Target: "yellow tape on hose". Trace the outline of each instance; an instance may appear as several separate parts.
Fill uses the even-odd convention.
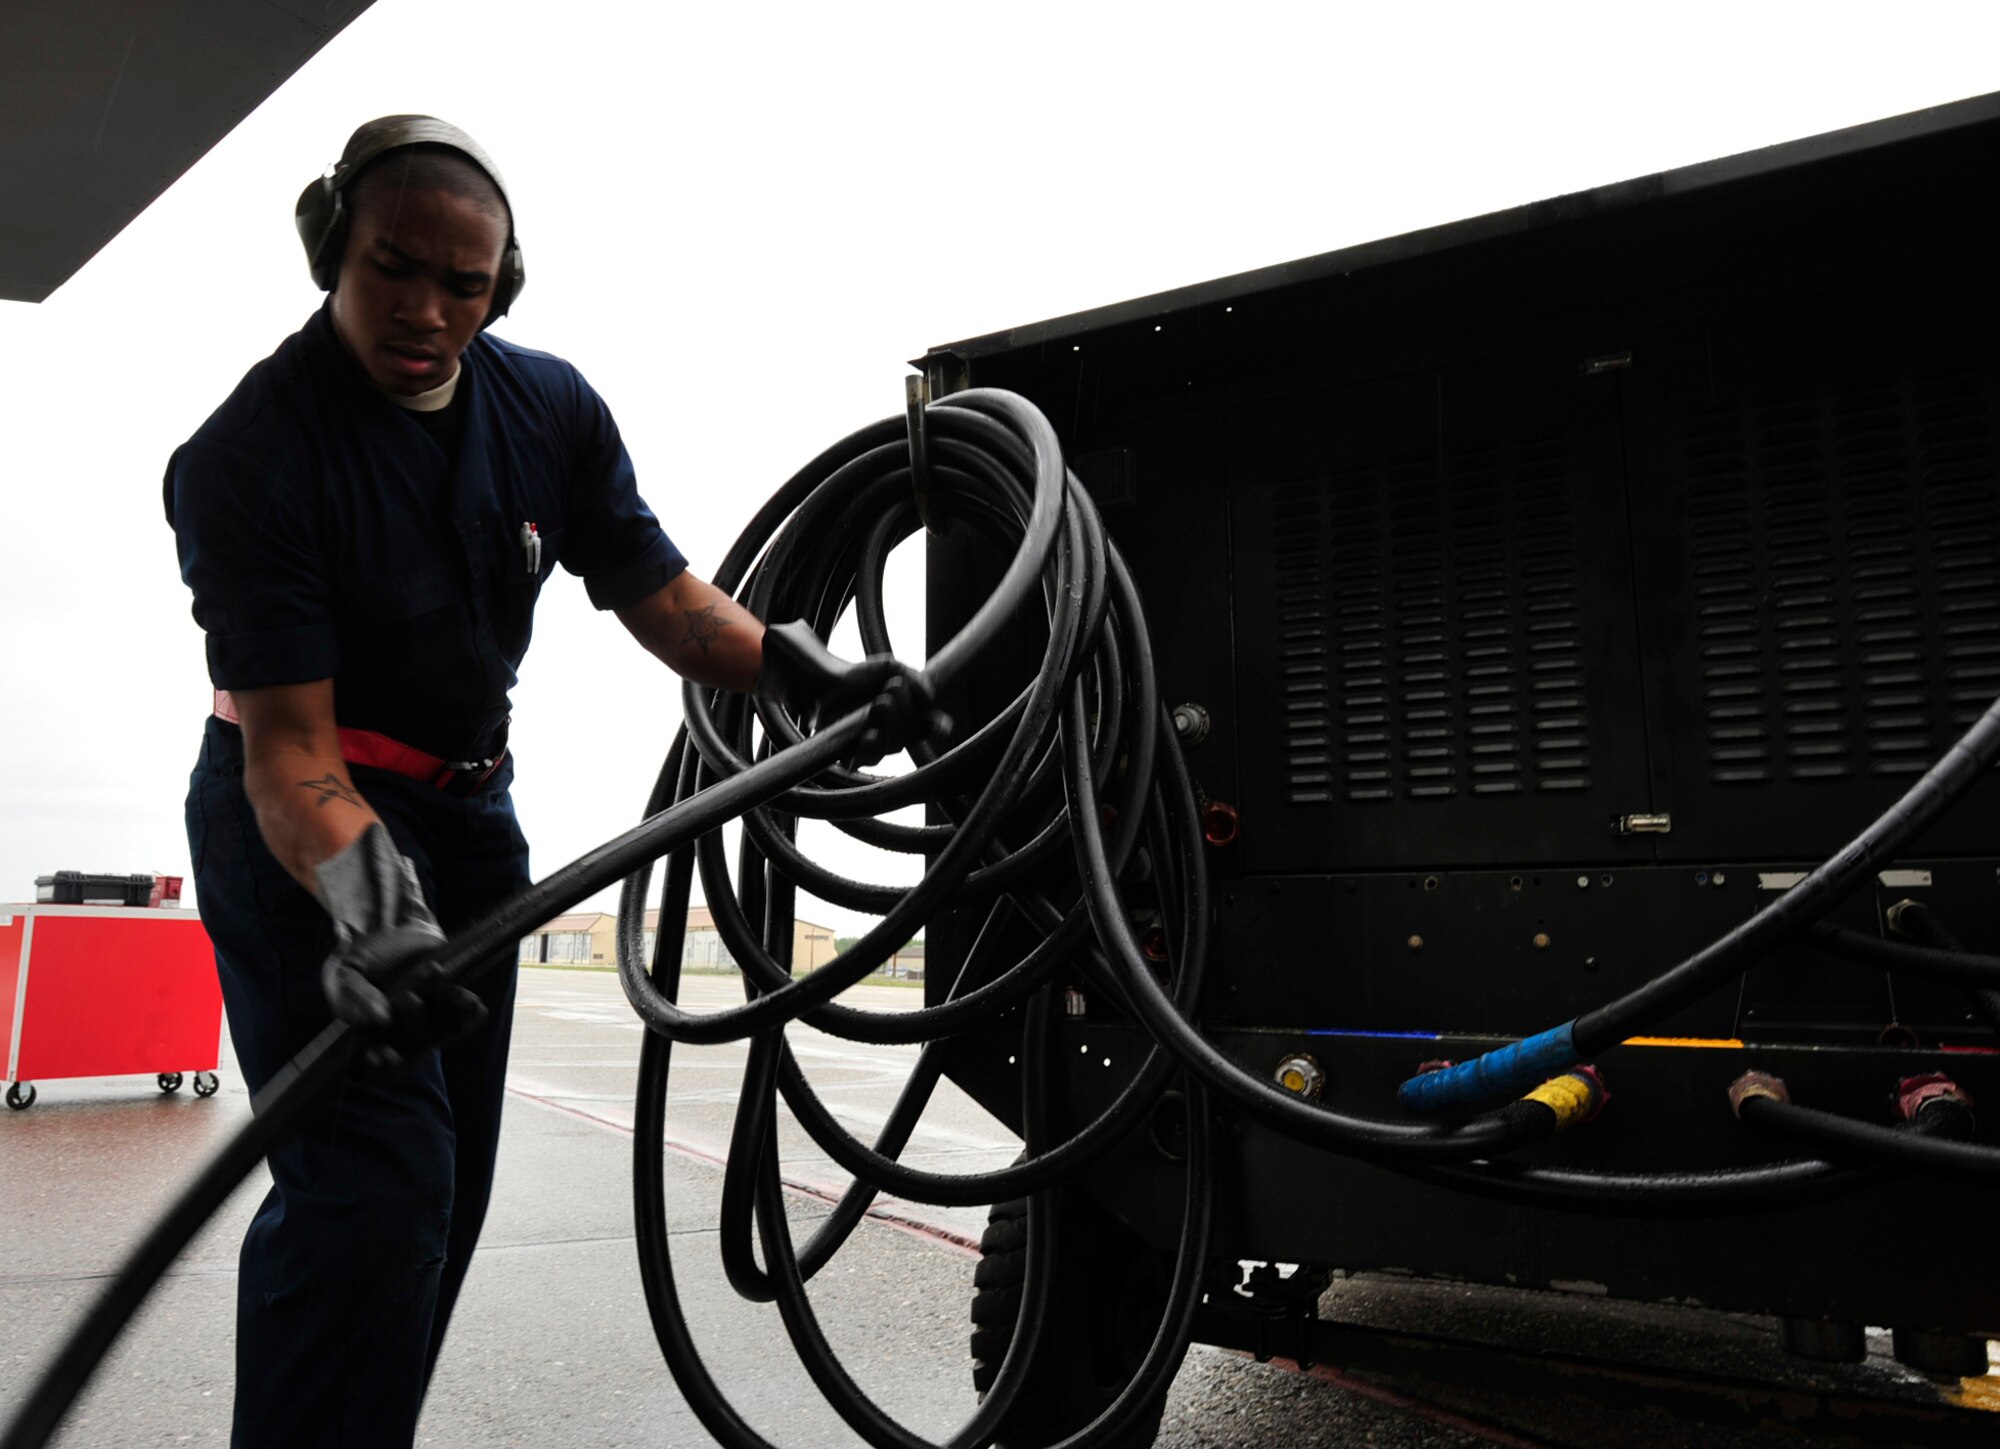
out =
[[[1525,1095],[1524,1100],[1538,1102],[1550,1108],[1556,1115],[1558,1129],[1572,1125],[1588,1115],[1594,1104],[1593,1084],[1586,1078],[1576,1074],[1567,1074],[1550,1080]]]

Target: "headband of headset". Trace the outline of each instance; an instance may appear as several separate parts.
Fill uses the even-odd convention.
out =
[[[442,145],[460,153],[487,174],[508,206],[510,231],[484,326],[505,315],[525,284],[525,270],[519,243],[512,230],[512,209],[499,169],[471,136],[446,122],[426,115],[393,115],[366,122],[354,132],[331,173],[308,184],[295,207],[295,223],[306,252],[313,281],[325,292],[335,288],[351,218],[345,199],[345,188],[375,160],[391,150],[422,144]]]

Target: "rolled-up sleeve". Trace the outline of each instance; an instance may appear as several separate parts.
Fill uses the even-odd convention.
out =
[[[167,517],[174,529],[182,575],[193,594],[193,615],[205,634],[209,673],[216,688],[245,689],[309,682],[334,676],[340,660],[332,589],[319,543],[316,510],[305,488],[227,446],[198,438],[177,450],[163,480]]]
[[[658,591],[685,570],[687,563],[638,492],[634,468],[608,407],[580,376],[575,376],[573,464],[567,499],[568,536],[562,549],[562,566],[583,579],[590,600],[600,611],[626,607]]]

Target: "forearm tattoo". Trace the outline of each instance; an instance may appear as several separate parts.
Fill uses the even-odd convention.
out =
[[[705,655],[710,652],[712,643],[718,638],[724,626],[718,615],[718,605],[712,604],[703,607],[684,611],[688,621],[687,628],[681,640],[683,646],[691,643],[697,645]]]
[[[353,787],[330,772],[320,779],[296,782],[302,788],[319,792],[316,806],[320,808],[336,800],[359,808],[363,802]]]

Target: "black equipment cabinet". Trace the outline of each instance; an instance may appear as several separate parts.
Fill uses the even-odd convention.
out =
[[[1188,756],[1202,793],[1239,809],[1240,839],[1213,854],[1217,914],[1205,1027],[1253,1071],[1305,1052],[1324,1067],[1328,1102],[1393,1115],[1395,1086],[1427,1058],[1457,1058],[1564,1021],[1657,974],[1746,917],[1877,817],[2000,691],[2000,320],[1983,184],[2000,144],[1996,95],[935,349],[921,361],[935,395],[977,385],[1020,391],[1046,411],[1134,573],[1152,621],[1165,702],[1201,704],[1212,728]],[[1219,1254],[1532,1286],[1591,1284],[1615,1296],[1956,1332],[2000,1333],[2000,1275],[1974,1270],[1991,1193],[1905,1172],[1804,1207],[1685,1221],[1510,1207],[1326,1155],[1246,1127],[1225,1136]],[[1898,1080],[1939,1069],[2000,1111],[2000,1045],[1953,989],[1886,976],[1795,944],[1601,1064],[1613,1096],[1606,1116],[1525,1159],[1601,1169],[1701,1169],[1808,1155],[1748,1131],[1729,1112],[1725,1086],[1752,1065],[1784,1075],[1801,1103],[1885,1123]],[[1875,934],[1894,901],[1922,899],[1975,950],[2000,953],[2000,787],[1990,780],[1832,919]],[[1102,1204],[1163,1245],[1179,1208],[1170,1132],[1139,1132],[1090,1183]],[[1075,1112],[1103,1103],[1137,1063],[1142,1038],[1100,1002],[1061,1025]],[[981,597],[987,571],[961,536],[931,541],[931,630],[940,641]],[[1001,1117],[1018,1110],[1007,1024],[962,1045],[953,1075]],[[978,922],[947,917],[928,931],[932,994],[942,990]],[[1000,705],[975,680],[953,705],[974,720]]]

